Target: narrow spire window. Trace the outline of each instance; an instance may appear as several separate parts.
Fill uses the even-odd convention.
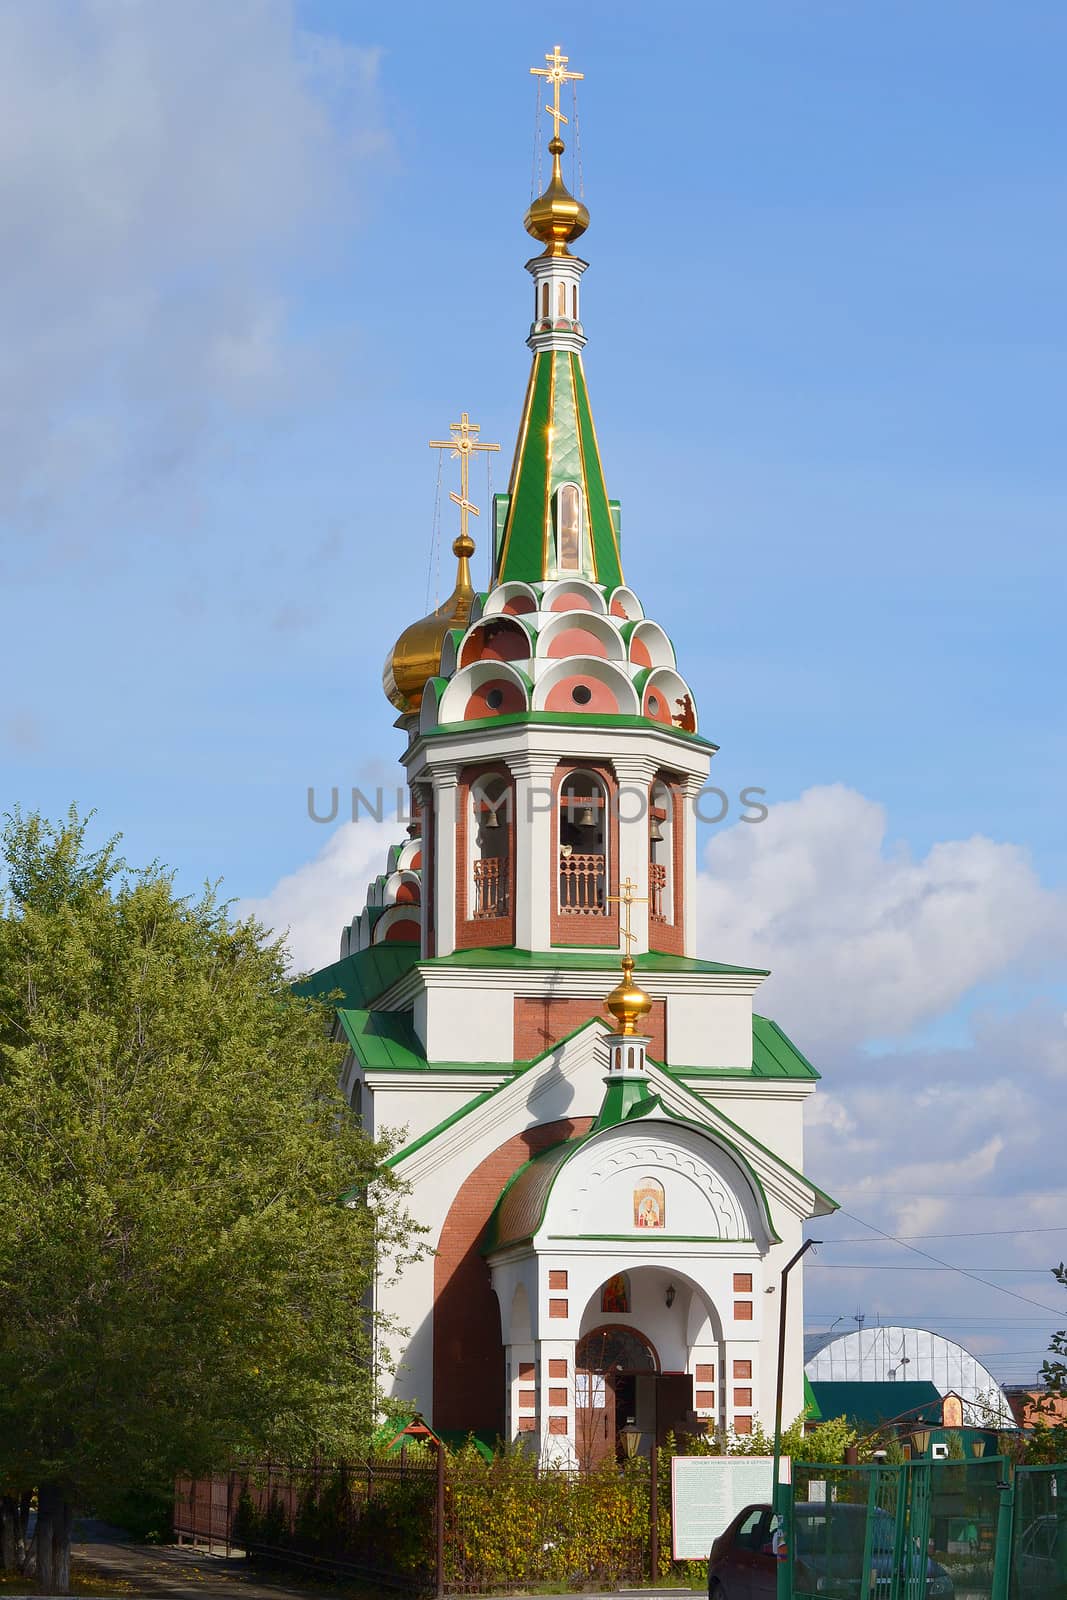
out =
[[[572,285],[572,320],[578,321],[578,287],[576,283]]]
[[[547,281],[542,284],[541,307],[541,315],[543,319],[548,319],[550,310],[549,291],[549,285]]]
[[[559,490],[557,496],[557,565],[561,572],[572,572],[581,570],[582,521],[581,514],[581,492],[575,484],[564,484]]]
[[[558,286],[558,315],[562,318],[566,316],[566,284],[561,281]]]

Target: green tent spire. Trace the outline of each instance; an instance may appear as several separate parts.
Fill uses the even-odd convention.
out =
[[[545,251],[525,264],[534,281],[534,319],[527,339],[533,362],[507,494],[495,497],[494,583],[515,580],[534,583],[575,576],[612,589],[622,584],[618,504],[608,498],[581,356],[586,339],[580,316],[580,281],[588,263],[571,254],[567,245],[586,230],[589,211],[569,194],[562,179],[561,158],[564,147],[557,133],[548,147],[553,157],[552,177],[543,195],[532,203],[525,218],[526,230],[545,243]]]

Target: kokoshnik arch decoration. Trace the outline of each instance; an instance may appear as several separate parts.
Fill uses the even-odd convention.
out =
[[[722,1424],[744,1434],[773,1414],[777,1321],[772,1293],[806,1221],[834,1204],[803,1175],[803,1108],[819,1074],[774,1022],[752,1010],[766,972],[700,957],[695,946],[696,842],[690,802],[705,782],[716,747],[699,732],[696,693],[679,670],[673,643],[623,578],[619,503],[610,500],[583,367],[582,281],[587,263],[571,252],[591,218],[563,181],[563,91],[580,79],[558,45],[534,71],[548,86],[551,176],[524,218],[541,251],[525,264],[533,282],[532,361],[509,480],[487,517],[493,575],[485,592],[473,589],[471,460],[488,449],[468,411],[431,445],[459,464],[453,593],[398,636],[382,676],[401,736],[413,820],[342,933],[340,959],[300,986],[305,993],[336,994],[336,1036],[346,1044],[342,1083],[371,1133],[404,1130],[392,1163],[404,1178],[434,1253],[378,1280],[377,1302],[394,1324],[378,1378],[439,1431],[524,1441],[546,1458],[583,1462],[615,1450],[620,1429],[646,1449],[657,1432]],[[785,1409],[802,1409],[802,1294],[790,1296]]]

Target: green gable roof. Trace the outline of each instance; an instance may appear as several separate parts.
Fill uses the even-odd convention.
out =
[[[508,581],[540,582],[556,575],[553,559],[553,496],[561,484],[574,481],[582,487],[586,523],[594,571],[587,576],[611,590],[623,582],[615,518],[607,494],[581,359],[575,352],[552,350],[535,353],[511,475],[494,583]]]

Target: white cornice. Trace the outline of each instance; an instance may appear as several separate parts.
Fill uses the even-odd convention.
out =
[[[512,724],[501,726],[488,719],[465,724],[460,732],[416,737],[402,757],[412,783],[428,770],[455,769],[470,761],[524,755],[610,759],[615,752],[622,756],[646,757],[658,766],[668,766],[702,781],[706,779],[714,751],[702,746],[694,746],[666,732],[657,734],[654,727],[598,726],[591,720],[589,726],[532,724]]]
[[[496,1072],[465,1073],[461,1071],[437,1072],[431,1069],[406,1072],[384,1069],[364,1069],[362,1080],[370,1090],[434,1092],[465,1092],[473,1095],[510,1081],[514,1073],[505,1071]]]
[[[615,980],[618,967],[617,951],[605,951],[603,966],[582,971],[561,970],[548,965],[538,969],[476,967],[416,965],[374,1000],[375,1010],[409,1010],[420,994],[432,989],[472,989],[505,990],[519,997],[558,997],[587,998],[591,987],[606,979]],[[636,975],[641,985],[653,1000],[681,996],[751,996],[765,979],[759,973],[653,973],[639,968]]]

